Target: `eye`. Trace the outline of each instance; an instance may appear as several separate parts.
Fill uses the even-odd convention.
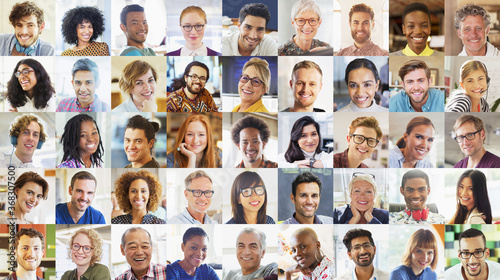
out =
[[[416,138],[420,140],[424,139],[425,138],[421,135],[417,135]]]
[[[37,195],[38,200],[39,199],[42,199],[43,197],[43,195]]]
[[[203,248],[202,250],[203,252],[207,252],[209,250],[207,248]]]
[[[430,138],[426,141],[431,142],[435,141],[434,140],[434,138]]]
[[[349,87],[352,88],[356,88],[359,86],[357,85],[358,84],[353,83],[349,84]]]
[[[303,84],[303,82],[296,82],[297,87],[298,86],[302,86]]]

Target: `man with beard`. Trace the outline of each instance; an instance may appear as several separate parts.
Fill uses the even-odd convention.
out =
[[[166,102],[167,112],[217,112],[218,109],[212,96],[205,87],[206,83],[209,79],[209,69],[203,62],[193,61],[186,66],[183,77],[174,79],[172,86],[173,92],[167,93],[167,98]]]
[[[268,160],[264,156],[263,151],[268,142],[271,132],[266,122],[252,115],[247,115],[239,120],[232,126],[231,133],[233,142],[238,148],[243,158],[242,161],[234,168],[278,168],[278,163]]]
[[[347,249],[348,256],[355,264],[355,268],[336,278],[336,280],[349,280],[366,279],[389,280],[389,273],[375,268],[373,264],[373,260],[376,252],[376,248],[371,232],[366,230],[357,228],[348,231],[343,238],[343,242]]]
[[[349,14],[349,24],[351,31],[351,35],[355,42],[353,45],[342,49],[335,55],[339,56],[388,56],[388,51],[381,48],[370,40],[371,33],[375,25],[373,9],[365,4],[358,4],[351,7]]]
[[[295,212],[292,217],[284,221],[283,224],[333,224],[333,218],[331,217],[320,215],[315,215],[320,202],[322,184],[319,178],[314,173],[306,171],[297,176],[292,183],[292,193],[290,194],[290,198],[295,207]]]
[[[305,60],[298,63],[294,66],[289,84],[293,92],[295,101],[293,107],[286,108],[281,112],[325,112],[325,110],[312,107],[322,89],[322,69],[314,62]]]
[[[15,234],[15,251],[17,262],[17,270],[4,279],[7,280],[27,279],[32,280],[44,280],[41,278],[36,275],[37,269],[41,262],[45,251],[45,237],[39,232],[32,228],[22,228]]]
[[[444,93],[437,89],[433,89],[429,88],[431,83],[430,70],[424,61],[418,60],[410,60],[401,67],[398,74],[402,81],[403,90],[390,98],[389,107],[390,112],[444,112]]]
[[[460,259],[461,263],[454,266],[445,271],[445,279],[460,279],[479,280],[500,279],[500,264],[493,261],[487,260],[490,256],[490,252],[489,248],[486,248],[486,239],[484,234],[479,230],[474,228],[470,228],[459,234],[459,243],[458,258]]]
[[[73,176],[71,180],[71,184],[69,187],[69,193],[71,196],[71,202],[56,204],[56,224],[106,224],[103,214],[91,206],[90,206],[95,196],[95,192],[97,185],[97,180],[92,174],[86,171],[80,171]]]
[[[120,54],[120,56],[156,56],[154,50],[145,46],[145,42],[147,38],[148,30],[148,24],[144,10],[142,6],[136,4],[132,4],[124,7],[120,15],[120,20],[121,22],[120,27],[122,31],[123,31],[127,38],[127,44],[124,49]]]
[[[0,34],[0,56],[54,56],[54,48],[51,44],[40,39],[39,38],[45,26],[43,9],[42,11],[34,2],[26,1],[22,3],[15,3],[9,16],[9,21],[15,27],[14,34]]]

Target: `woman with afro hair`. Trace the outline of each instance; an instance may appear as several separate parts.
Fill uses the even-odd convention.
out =
[[[109,49],[107,44],[103,42],[95,42],[96,38],[100,36],[105,29],[104,24],[104,17],[101,11],[95,7],[77,7],[67,11],[62,20],[62,35],[65,41],[69,44],[76,44],[73,47],[64,51],[60,56],[109,56]]]

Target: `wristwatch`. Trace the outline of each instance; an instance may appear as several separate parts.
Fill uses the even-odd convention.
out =
[[[310,168],[313,168],[313,166],[316,161],[316,159],[314,158],[310,158]]]

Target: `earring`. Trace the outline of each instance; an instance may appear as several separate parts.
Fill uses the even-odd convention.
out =
[[[316,251],[317,253],[319,249],[320,253],[320,258],[323,259],[324,257],[324,255],[321,249],[319,247],[315,252],[315,258],[319,264],[320,262],[322,261],[318,259],[316,255]]]

